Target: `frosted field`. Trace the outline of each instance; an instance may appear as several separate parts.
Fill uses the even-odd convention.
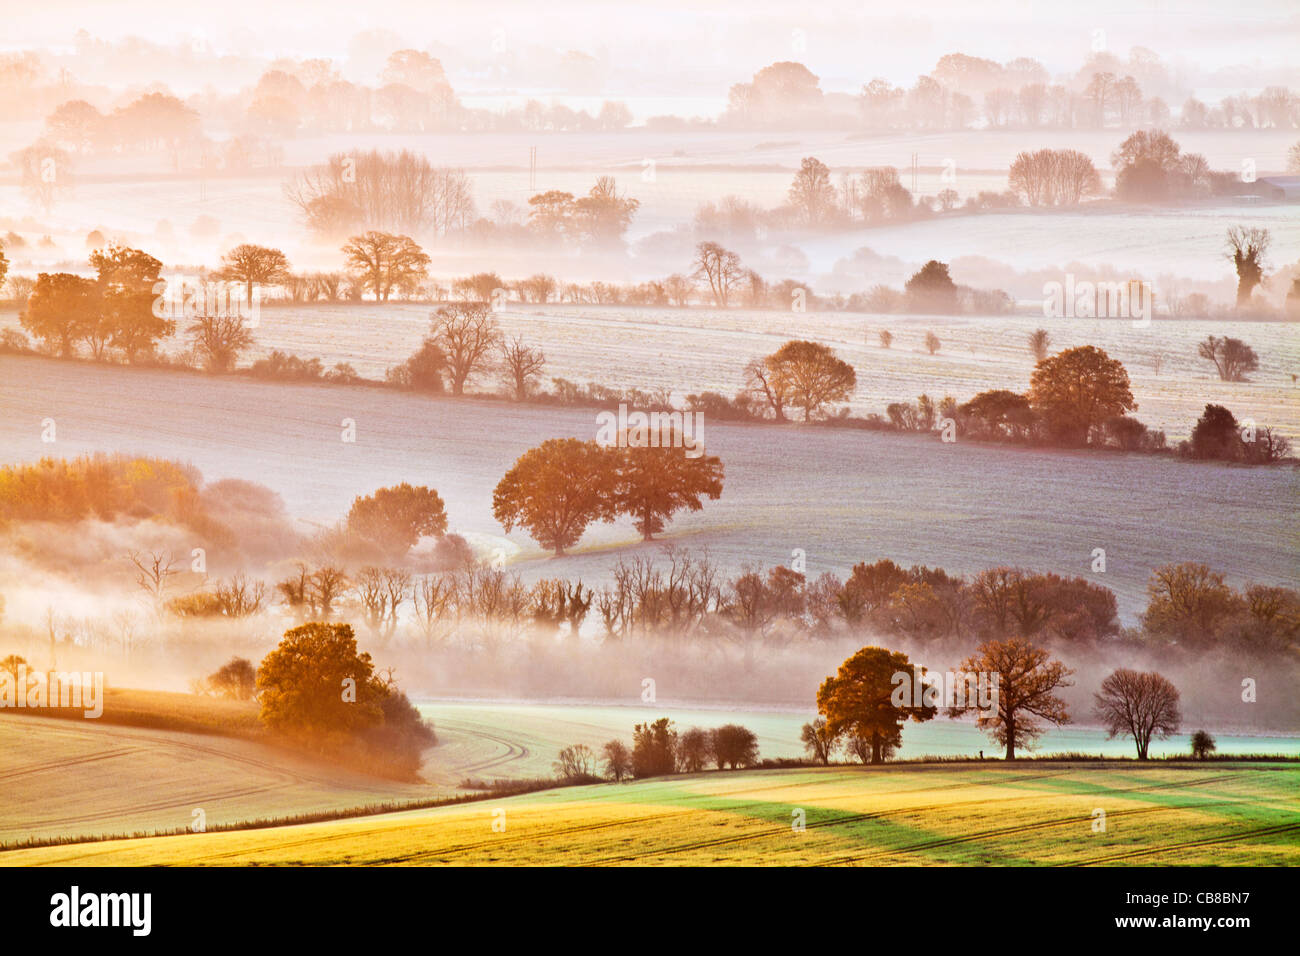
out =
[[[1116,591],[1122,617],[1130,623],[1145,604],[1145,586],[1152,568],[1174,561],[1201,561],[1227,573],[1229,581],[1297,585],[1300,473],[1291,467],[1250,469],[1111,453],[1037,451],[859,431],[706,423],[706,446],[726,463],[725,494],[699,513],[675,518],[664,541],[708,550],[728,575],[747,565],[787,564],[794,548],[805,549],[809,574],[847,573],[855,562],[883,557],[968,573],[1004,563],[1072,575],[1087,574],[1093,547],[1108,551],[1105,584]],[[378,389],[287,385],[0,355],[0,461],[32,461],[52,452],[39,436],[46,416],[57,421],[59,456],[101,450],[160,455],[193,462],[210,481],[231,476],[261,482],[281,494],[291,515],[312,523],[338,521],[358,494],[403,481],[432,485],[445,499],[452,532],[463,534],[487,555],[501,547],[528,581],[545,576],[581,577],[590,586],[605,580],[617,558],[656,553],[658,545],[642,545],[627,521],[589,528],[578,550],[559,560],[545,555],[521,532],[506,536],[491,515],[491,490],[519,455],[548,437],[593,437],[597,426],[592,410],[515,406],[496,401],[431,399]],[[344,417],[357,422],[356,444],[339,441]]]
[[[915,399],[922,391],[937,399],[948,393],[962,402],[989,388],[1027,389],[1034,364],[1024,342],[1033,328],[1047,327],[1055,349],[1094,344],[1126,365],[1138,405],[1137,417],[1152,427],[1164,429],[1172,442],[1187,437],[1207,402],[1225,404],[1241,419],[1277,427],[1300,447],[1300,391],[1290,377],[1300,371],[1300,334],[1294,324],[1157,321],[1143,330],[1124,320],[1044,319],[1037,317],[938,317],[761,311],[541,305],[514,305],[501,309],[498,317],[505,333],[542,347],[547,357],[546,376],[594,382],[615,387],[671,387],[677,401],[706,389],[731,396],[743,385],[743,366],[752,359],[771,353],[791,337],[811,338],[829,345],[857,370],[858,385],[850,405],[856,414],[883,413],[890,402]],[[254,357],[278,350],[321,359],[326,366],[348,361],[364,377],[382,379],[387,368],[406,360],[429,330],[430,306],[390,305],[283,307],[263,308]],[[1247,383],[1219,382],[1211,364],[1196,357],[1196,344],[1210,334],[1240,337],[1259,353],[1262,368]],[[935,331],[943,344],[934,357],[922,348],[926,331]],[[879,348],[877,332],[889,328],[895,339],[889,350]],[[17,326],[15,315],[0,313],[0,326]],[[479,387],[498,388],[500,383],[486,376]]]
[[[583,194],[599,175],[611,175],[642,205],[627,236],[630,241],[690,223],[699,204],[734,193],[768,208],[784,202],[792,176],[803,156],[817,156],[838,174],[878,165],[895,165],[909,189],[911,156],[917,155],[916,195],[932,195],[951,187],[963,198],[983,190],[1004,191],[1007,171],[1017,152],[1048,147],[1079,149],[1092,157],[1109,185],[1109,157],[1128,132],[1117,130],[976,131],[868,136],[818,132],[607,133],[603,134],[365,135],[310,138],[285,142],[285,168],[243,176],[215,176],[204,181],[173,173],[167,157],[86,159],[75,172],[74,184],[48,215],[31,206],[15,178],[0,182],[0,207],[10,211],[18,231],[52,235],[62,248],[52,256],[26,249],[36,265],[66,257],[81,260],[85,235],[94,228],[142,244],[169,264],[214,264],[222,250],[242,240],[279,246],[299,269],[338,267],[337,243],[318,244],[304,233],[299,212],[285,199],[282,186],[298,168],[321,162],[332,153],[368,149],[414,148],[435,162],[467,169],[480,213],[486,215],[495,199],[507,199],[526,209],[529,195],[553,188]],[[1165,272],[1210,279],[1230,272],[1221,254],[1225,228],[1238,222],[1269,227],[1274,233],[1275,266],[1294,262],[1300,245],[1300,207],[1230,205],[1162,211],[1135,209],[1123,214],[1043,213],[965,217],[793,241],[810,259],[810,271],[793,277],[812,279],[861,246],[914,261],[978,254],[1021,268],[1065,265],[1073,261],[1131,269],[1150,278]],[[1237,171],[1250,159],[1260,176],[1284,171],[1294,130],[1172,131],[1185,151],[1203,153],[1213,168]],[[513,279],[537,270],[537,263],[508,253],[476,257],[455,248],[430,248],[437,269],[452,274],[492,268]],[[687,269],[686,256],[681,263],[644,259],[627,263],[628,277],[644,278]],[[188,229],[202,215],[218,221],[219,235],[199,240]],[[30,131],[11,128],[0,131],[15,150],[30,141]],[[538,148],[537,185],[529,187],[529,146]],[[576,258],[563,272],[566,279],[589,279]],[[951,162],[955,179],[940,175]]]

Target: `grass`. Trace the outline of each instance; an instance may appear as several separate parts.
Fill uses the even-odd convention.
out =
[[[701,774],[557,789],[457,805],[286,827],[128,840],[10,851],[0,855],[2,865],[807,865],[1300,865],[1300,768],[1288,763],[1215,765],[1163,762],[950,764],[780,769]]]

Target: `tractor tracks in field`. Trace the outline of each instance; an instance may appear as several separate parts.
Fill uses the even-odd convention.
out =
[[[1140,848],[1106,856],[1058,865],[1079,866],[1088,866],[1127,861],[1154,854],[1207,846],[1218,845],[1263,837],[1291,834],[1300,834],[1300,821],[1292,823],[1262,827],[1243,832],[1152,847]]]

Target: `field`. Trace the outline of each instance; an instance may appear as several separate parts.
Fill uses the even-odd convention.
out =
[[[705,436],[709,452],[721,457],[728,471],[724,495],[701,512],[677,517],[663,540],[704,548],[729,572],[748,564],[786,563],[796,547],[805,550],[810,574],[846,573],[856,561],[885,557],[967,573],[1002,563],[1073,575],[1087,572],[1095,546],[1108,551],[1105,584],[1117,592],[1122,617],[1132,618],[1143,605],[1149,571],[1171,561],[1202,561],[1222,570],[1232,579],[1296,585],[1294,552],[1300,520],[1289,506],[1300,479],[1291,467],[1247,469],[1124,454],[1040,451],[835,429],[709,424]],[[69,456],[96,450],[155,454],[190,461],[210,480],[233,477],[262,482],[283,496],[290,514],[313,523],[338,521],[356,495],[403,480],[429,483],[445,498],[452,532],[463,534],[488,557],[499,547],[526,576],[573,575],[593,583],[609,572],[614,557],[649,550],[626,523],[592,526],[574,554],[552,560],[518,531],[506,537],[491,515],[491,489],[518,456],[547,437],[594,435],[595,423],[591,410],[514,406],[488,401],[433,400],[375,389],[283,385],[0,356],[0,461],[33,461],[52,451],[40,438],[40,422],[49,416],[58,422],[58,455]],[[340,424],[345,417],[358,422],[357,443],[340,442]],[[38,617],[50,596],[44,594],[29,610]],[[13,594],[9,613],[19,615],[22,593]]]
[[[764,758],[803,758],[799,731],[813,713],[784,709],[723,709],[667,704],[616,706],[607,704],[440,701],[420,703],[420,711],[437,729],[439,744],[426,751],[419,783],[401,783],[364,776],[270,745],[247,718],[256,713],[254,705],[136,691],[108,691],[102,720],[57,719],[19,714],[0,714],[0,846],[32,840],[70,840],[176,831],[190,826],[195,809],[202,809],[208,829],[226,826],[467,796],[461,782],[550,778],[561,747],[584,743],[598,753],[605,740],[630,740],[633,723],[668,715],[680,729],[736,722],[755,731]],[[900,759],[970,757],[996,750],[971,723],[942,720],[907,727]],[[1083,753],[1119,757],[1132,756],[1129,741],[1108,741],[1098,729],[1073,726],[1045,733],[1036,754]],[[1216,735],[1220,755],[1268,753],[1300,757],[1300,738]],[[1186,733],[1152,745],[1152,757],[1178,756],[1190,752]],[[202,733],[120,724],[123,719],[157,724],[165,717],[177,725],[207,729]],[[216,711],[228,711],[226,728],[212,727],[208,721]],[[597,788],[598,804],[607,804],[610,791]],[[725,778],[699,777],[706,783]],[[663,786],[681,789],[676,780]]]
[[[1300,770],[1289,766],[1020,764],[1009,766],[945,766],[759,771],[703,774],[555,790],[473,804],[266,830],[212,833],[13,851],[0,855],[0,865],[560,865],[1218,865],[1291,866],[1300,862]]]
[[[1275,427],[1295,441],[1300,438],[1300,391],[1291,377],[1300,370],[1300,336],[1286,323],[1162,320],[1140,329],[1127,320],[1045,319],[1040,316],[978,317],[935,317],[829,312],[801,314],[765,311],[510,304],[496,315],[504,333],[541,347],[546,354],[545,386],[551,376],[617,387],[669,388],[679,404],[689,394],[709,390],[730,396],[743,386],[743,366],[797,336],[828,344],[857,370],[858,382],[849,405],[855,414],[883,414],[888,403],[913,400],[920,393],[966,400],[986,389],[1027,390],[1034,363],[1025,339],[1037,327],[1049,329],[1053,351],[1090,343],[1125,364],[1138,408],[1135,415],[1151,427],[1164,430],[1172,442],[1187,437],[1207,401],[1226,405],[1241,419]],[[320,359],[326,367],[346,361],[363,377],[382,379],[387,368],[404,362],[429,332],[431,306],[400,304],[369,306],[280,306],[263,308],[250,361],[275,350]],[[1260,356],[1260,369],[1246,382],[1221,382],[1210,363],[1197,357],[1197,344],[1209,335],[1226,335],[1246,341]],[[922,343],[929,330],[937,333],[943,346],[936,355],[927,354]],[[495,376],[479,376],[470,388],[500,388]],[[879,347],[877,332],[888,329],[895,338],[890,350]],[[0,327],[17,328],[17,314],[0,312]]]

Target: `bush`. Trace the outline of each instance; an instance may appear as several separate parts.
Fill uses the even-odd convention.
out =
[[[2,329],[0,333],[0,353],[19,354],[28,354],[34,352],[26,335],[16,329]]]
[[[426,338],[419,349],[403,364],[389,369],[386,374],[387,381],[399,387],[432,394],[442,394],[445,390],[444,374],[448,371],[448,363],[446,355],[442,349],[430,339]]]
[[[1198,730],[1192,737],[1191,743],[1193,756],[1194,758],[1204,760],[1213,752],[1217,749],[1215,740],[1206,730]]]
[[[568,782],[589,782],[597,779],[594,773],[595,763],[595,755],[589,747],[581,744],[564,747],[559,754],[559,759],[552,765],[559,779]]]
[[[268,357],[256,361],[249,369],[249,374],[255,377],[283,381],[312,381],[321,379],[324,373],[321,361],[315,358],[307,360],[294,355],[274,350]]]
[[[713,730],[711,734],[713,756],[719,769],[749,767],[755,765],[759,758],[757,738],[753,732],[740,725],[728,724]]]
[[[251,699],[254,695],[256,687],[256,670],[248,660],[240,657],[233,657],[230,661],[207,678],[207,685],[216,696],[242,701]]]

